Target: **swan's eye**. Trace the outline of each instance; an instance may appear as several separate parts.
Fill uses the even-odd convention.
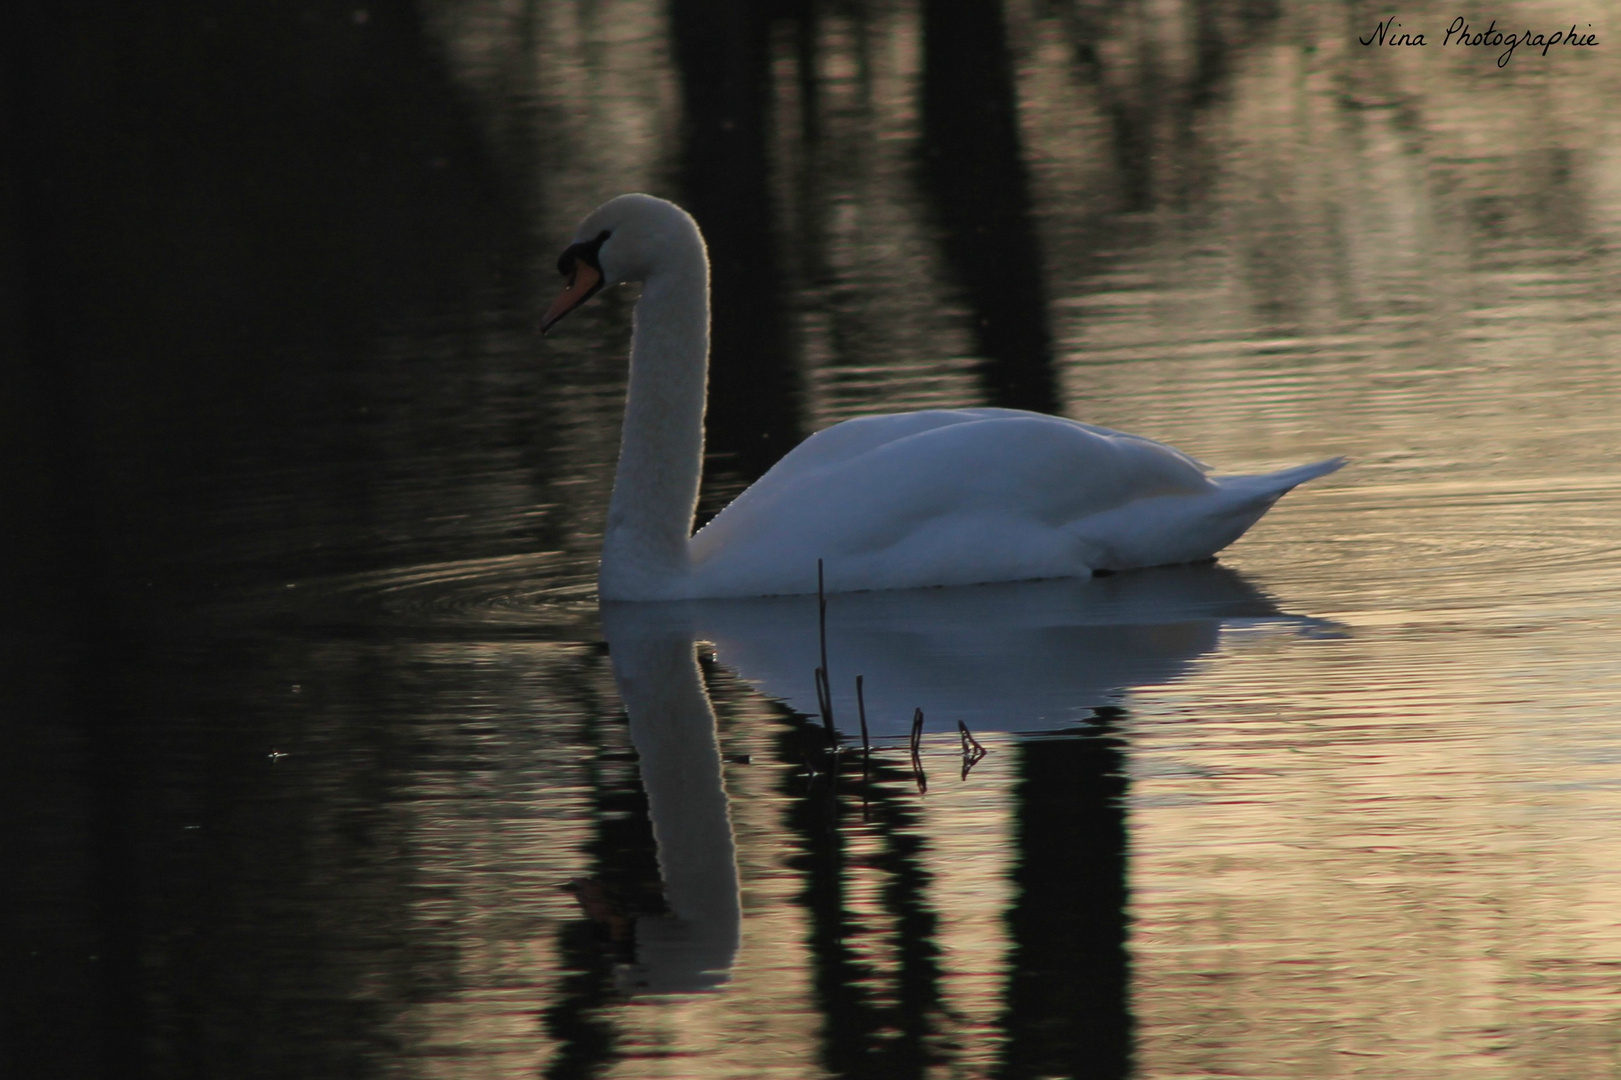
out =
[[[570,245],[561,255],[557,264],[559,273],[568,279],[568,286],[573,287],[577,274],[577,263],[582,262],[595,271],[599,282],[603,274],[599,260],[599,253],[602,245],[611,235],[611,230],[603,230],[593,240],[580,242]]]
[[[570,245],[561,255],[558,264],[559,273],[572,281],[576,271],[576,259],[585,263],[600,274],[599,252],[602,245],[611,235],[611,230],[602,230],[593,240],[580,242]]]

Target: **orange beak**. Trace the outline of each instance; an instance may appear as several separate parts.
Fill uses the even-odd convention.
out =
[[[602,286],[602,274],[582,260],[576,260],[573,273],[567,286],[551,305],[542,322],[541,332],[545,333],[558,321],[581,304],[597,291]]]

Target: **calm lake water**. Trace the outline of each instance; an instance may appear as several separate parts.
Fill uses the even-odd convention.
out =
[[[1382,12],[1328,3],[935,4],[436,3],[58,25],[24,81],[24,256],[37,288],[13,324],[41,359],[10,409],[16,498],[41,508],[10,634],[8,808],[7,1062],[20,1075],[307,1077],[1585,1077],[1621,1075],[1621,84],[1610,3],[1510,3],[1477,16],[1540,33],[1591,22],[1599,47],[1515,52],[1440,44],[1454,9],[1426,2],[1396,15],[1425,47],[1361,47]],[[839,753],[816,715],[816,600],[598,609],[593,573],[615,460],[633,291],[611,291],[542,340],[534,325],[559,282],[551,266],[584,211],[627,189],[681,200],[707,230],[715,266],[715,353],[702,519],[811,431],[861,413],[981,403],[1038,408],[1166,440],[1230,473],[1349,455],[1350,467],[1291,494],[1219,563],[1077,581],[829,598],[826,626]],[[874,747],[862,753],[854,677],[861,675]]]

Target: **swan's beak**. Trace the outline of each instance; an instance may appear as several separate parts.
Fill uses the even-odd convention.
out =
[[[589,299],[603,284],[602,274],[583,259],[576,259],[568,285],[552,304],[544,318],[540,329],[543,334],[568,313]]]

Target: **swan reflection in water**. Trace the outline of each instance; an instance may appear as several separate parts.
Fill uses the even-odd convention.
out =
[[[726,980],[739,944],[741,917],[738,873],[713,709],[702,682],[691,635],[638,614],[636,605],[604,605],[602,615],[616,686],[629,720],[629,733],[638,758],[655,840],[668,915],[642,915],[634,921],[635,962],[617,973],[620,990],[633,993],[682,993],[713,989]]]
[[[1203,564],[1085,579],[829,596],[825,632],[834,690],[834,714],[846,728],[855,722],[854,676],[864,675],[867,715],[876,737],[908,734],[914,709],[921,706],[933,730],[953,729],[960,719],[976,731],[1072,731],[1130,688],[1175,681],[1234,628],[1271,625],[1318,637],[1335,632],[1331,623],[1285,613],[1241,576],[1223,567]],[[803,597],[602,604],[603,628],[645,786],[668,913],[635,919],[635,963],[620,970],[618,985],[629,993],[680,993],[714,989],[726,981],[741,938],[739,879],[713,711],[695,658],[695,641],[714,642],[717,660],[764,693],[809,716],[817,713],[813,671],[820,656],[816,598]]]
[[[944,588],[837,594],[827,598],[826,641],[834,714],[847,727],[857,717],[854,677],[862,674],[869,723],[874,736],[908,735],[915,707],[924,709],[927,730],[954,730],[959,719],[975,730],[1022,732],[1063,730],[1131,688],[1174,681],[1216,646],[1224,630],[1273,624],[1316,636],[1334,633],[1333,623],[1286,614],[1238,573],[1213,563],[1127,572],[1109,576]],[[713,642],[718,661],[766,694],[809,716],[819,713],[813,675],[821,654],[815,597],[785,597],[603,605],[617,623]]]

